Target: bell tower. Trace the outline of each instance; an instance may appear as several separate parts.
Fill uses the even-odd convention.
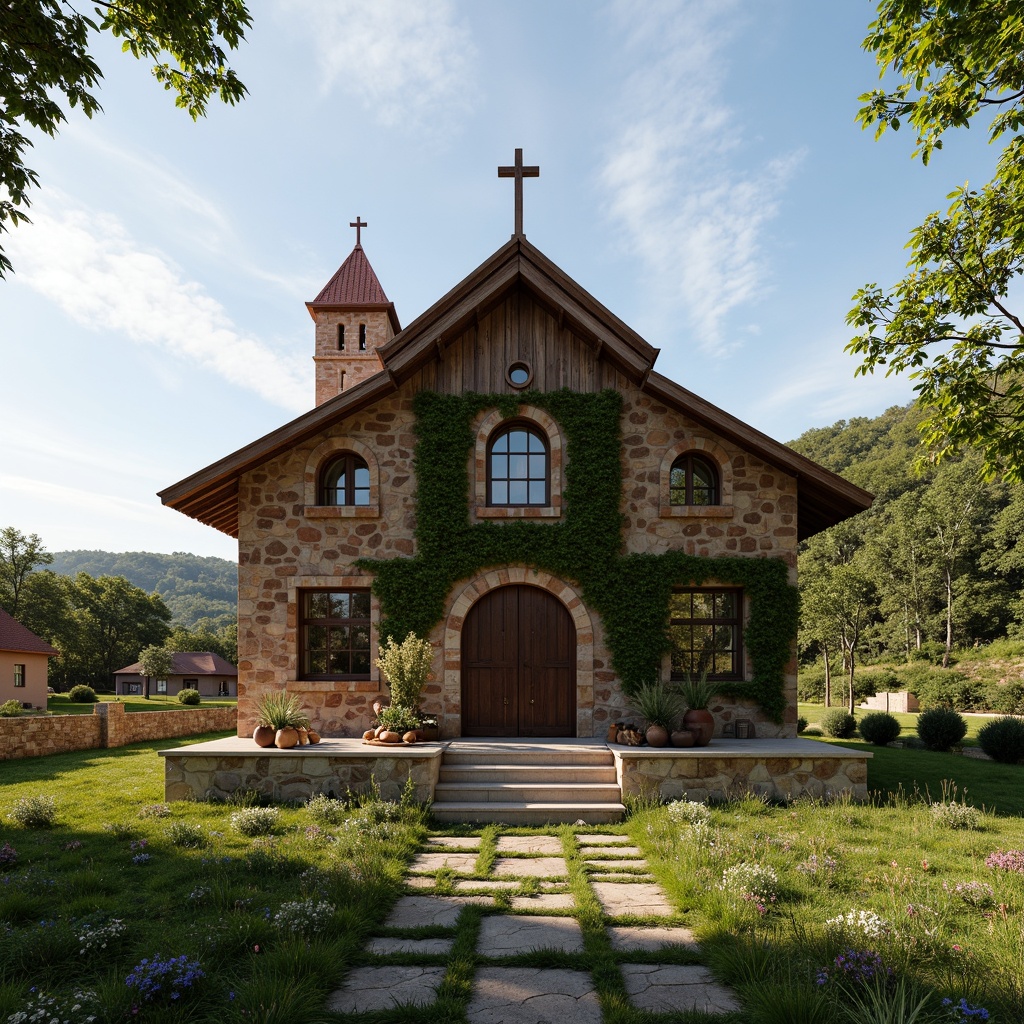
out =
[[[306,304],[315,325],[315,378],[316,406],[322,404],[382,369],[377,350],[401,330],[393,302],[388,300],[361,246],[361,229],[369,225],[358,217],[350,226],[356,229],[356,243],[352,252],[316,297]]]

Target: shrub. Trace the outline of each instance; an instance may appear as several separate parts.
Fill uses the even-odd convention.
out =
[[[762,911],[768,904],[777,902],[779,896],[778,877],[774,867],[757,863],[741,863],[725,869],[719,887],[723,891],[734,894],[747,901],[755,903]]]
[[[932,669],[920,677],[920,681],[907,687],[917,694],[922,709],[940,707],[958,711],[980,710],[986,702],[987,697],[985,684],[979,680],[972,680],[958,672],[940,669]]]
[[[710,811],[706,804],[685,799],[670,802],[666,806],[666,811],[669,817],[675,824],[692,823],[696,821],[710,822]]]
[[[329,902],[313,899],[283,903],[273,919],[274,924],[283,931],[308,936],[324,931],[328,928],[335,912],[335,906]]]
[[[186,848],[200,848],[207,845],[208,840],[200,826],[184,821],[174,821],[167,827],[166,834],[168,840],[175,846]]]
[[[0,717],[15,717],[23,713],[23,709],[19,700],[12,699],[0,704]]]
[[[860,734],[864,740],[874,745],[883,746],[895,740],[901,732],[901,726],[895,717],[885,712],[872,712],[863,717],[858,726]]]
[[[821,728],[817,726],[809,726],[804,729],[802,735],[809,737],[813,736],[815,737],[823,735]]]
[[[927,748],[934,751],[947,751],[962,740],[967,730],[967,722],[956,712],[947,708],[935,707],[923,712],[918,718],[917,727],[918,735]]]
[[[177,701],[183,705],[188,705],[192,706],[199,705],[201,701],[201,697],[198,690],[190,688],[186,688],[181,690],[177,695]]]
[[[1004,715],[1017,715],[1024,714],[1024,680],[1017,680],[1003,684],[997,683],[989,685],[987,704],[989,709]]]
[[[11,846],[7,841],[0,848],[0,869],[13,867],[16,865],[18,856],[15,848]]]
[[[962,802],[951,801],[949,802],[936,802],[931,805],[932,817],[936,824],[952,829],[973,830],[980,828],[980,813],[977,808]]]
[[[279,821],[279,810],[275,807],[251,807],[231,814],[231,824],[234,829],[243,835],[251,837],[271,834]]]
[[[307,813],[316,822],[321,825],[337,825],[345,818],[346,806],[344,801],[338,800],[321,793],[310,798],[306,804]]]
[[[1024,759],[1024,720],[1012,717],[1003,717],[988,723],[979,731],[978,741],[984,752],[995,760],[1003,763],[1014,764]]]
[[[97,699],[96,693],[92,687],[82,684],[77,684],[68,691],[68,701],[72,703],[95,703]]]
[[[1002,870],[1024,874],[1024,851],[1016,850],[1003,851],[999,850],[986,857],[985,865],[994,870]]]
[[[12,819],[25,828],[43,829],[52,827],[56,823],[57,807],[55,798],[48,795],[32,795],[19,798],[15,803],[9,815]]]
[[[824,735],[835,738],[850,738],[854,735],[857,725],[855,717],[847,711],[837,708],[826,710],[820,723]]]
[[[431,664],[434,653],[430,640],[419,638],[411,631],[400,644],[392,635],[379,649],[380,656],[375,663],[385,674],[389,687],[392,704],[414,709],[418,707],[423,689],[431,676]]]
[[[799,716],[797,720],[797,734],[803,734],[808,727],[808,720],[803,716]]]

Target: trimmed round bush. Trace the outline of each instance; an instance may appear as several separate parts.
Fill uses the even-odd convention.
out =
[[[861,720],[858,727],[860,734],[865,741],[874,745],[883,746],[895,740],[901,732],[901,725],[895,717],[888,713],[879,711],[867,714]]]
[[[77,684],[68,691],[68,700],[72,703],[95,703],[97,700],[97,696],[93,688],[83,684]]]
[[[1014,764],[1024,760],[1024,721],[1014,717],[1003,717],[988,723],[979,731],[978,740],[984,752],[998,762]]]
[[[195,689],[189,688],[180,691],[177,696],[177,700],[180,704],[193,706],[199,705],[201,701],[201,697],[199,691]]]
[[[951,709],[935,707],[922,712],[918,719],[917,728],[918,735],[928,750],[947,751],[962,740],[967,730],[967,724],[961,715]]]
[[[855,717],[846,710],[838,708],[834,708],[825,712],[821,718],[820,725],[824,735],[834,738],[842,738],[847,739],[853,737],[856,731],[857,725]]]
[[[15,717],[22,714],[23,709],[20,702],[16,699],[12,699],[0,704],[0,717]]]
[[[808,727],[809,723],[805,716],[799,716],[797,720],[797,734],[803,734]]]

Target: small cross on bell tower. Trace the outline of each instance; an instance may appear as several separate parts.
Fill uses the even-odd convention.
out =
[[[515,164],[511,166],[498,166],[498,177],[511,177],[515,179],[515,229],[513,237],[523,235],[523,178],[528,177],[539,177],[540,169],[538,165],[528,166],[523,166],[522,148],[516,148],[515,153]]]

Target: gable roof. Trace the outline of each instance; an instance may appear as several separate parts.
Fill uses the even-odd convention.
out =
[[[179,652],[172,655],[172,668],[169,675],[218,675],[238,676],[238,669],[218,654],[211,652]],[[142,665],[138,662],[118,670],[114,674],[142,674]]]
[[[652,370],[659,352],[522,237],[517,234],[456,286],[377,351],[384,369],[228,456],[158,493],[164,504],[233,536],[238,536],[237,494],[240,475],[274,458],[379,399],[390,396],[425,364],[441,357],[445,348],[516,289],[524,289],[543,307],[591,347],[597,357],[607,359],[634,384],[783,471],[798,478],[798,538],[806,538],[869,507],[873,496]]]
[[[389,301],[360,244],[357,244],[351,253],[323,288],[314,300],[305,303],[313,319],[317,310],[355,311],[360,310],[380,310],[388,313],[394,332],[398,333],[401,329],[393,302]]]
[[[0,609],[0,650],[22,653],[44,654],[48,656],[57,656],[60,652],[50,644],[39,637],[4,610]]]

